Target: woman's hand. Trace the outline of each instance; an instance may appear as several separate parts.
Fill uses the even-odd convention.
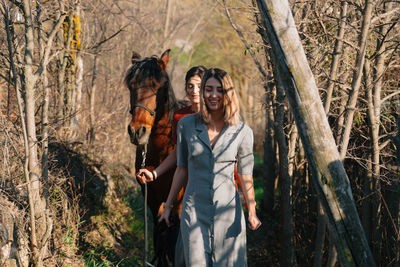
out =
[[[143,183],[154,181],[154,177],[153,173],[146,169],[141,169],[137,172],[136,177],[137,181],[141,184],[145,184]]]
[[[170,227],[172,225],[169,219],[170,217],[171,209],[173,209],[169,206],[164,206],[163,212],[160,217],[159,220],[160,223],[162,220],[166,220],[165,221],[168,227]]]
[[[251,230],[256,230],[261,226],[261,222],[257,216],[255,215],[249,215],[248,220],[248,225]]]

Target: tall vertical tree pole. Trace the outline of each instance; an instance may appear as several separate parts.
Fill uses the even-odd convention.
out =
[[[29,235],[31,250],[31,257],[30,262],[32,266],[43,267],[43,260],[52,230],[52,220],[50,216],[40,192],[41,183],[40,179],[41,175],[47,176],[47,170],[40,165],[38,154],[38,140],[36,132],[36,126],[35,115],[37,95],[37,84],[41,77],[46,85],[46,79],[42,77],[46,74],[46,69],[51,53],[53,40],[65,16],[58,13],[58,19],[47,36],[47,42],[41,39],[41,33],[43,30],[40,23],[40,9],[38,8],[32,13],[32,1],[22,0],[18,6],[24,15],[24,31],[25,43],[24,62],[17,67],[14,61],[14,55],[12,47],[12,39],[10,29],[9,8],[3,0],[0,11],[4,14],[11,72],[13,84],[16,94],[22,128],[25,150],[24,167],[24,171],[28,193],[30,220],[30,228]],[[35,28],[37,28],[39,33],[37,39],[40,46],[35,48]],[[47,124],[47,117],[43,122],[43,129]],[[43,145],[43,150],[47,150],[47,145]],[[47,109],[45,102],[43,109]],[[43,134],[46,140],[47,134]],[[36,18],[34,25],[34,14]],[[47,158],[43,161],[47,163]]]
[[[39,238],[37,230],[37,220],[42,216],[43,212],[40,194],[40,183],[39,179],[40,175],[40,169],[37,151],[37,142],[35,120],[35,86],[37,78],[34,74],[33,68],[34,42],[34,29],[31,10],[31,4],[29,0],[24,0],[22,3],[25,25],[25,48],[23,74],[23,79],[22,83],[25,95],[25,118],[21,118],[21,120],[25,119],[26,124],[27,144],[25,144],[26,156],[25,165],[27,176],[27,183],[29,198],[31,226],[31,236],[32,262],[34,266],[42,266],[39,250],[40,244],[37,243]]]
[[[290,8],[287,0],[256,0],[266,30],[272,55],[274,67],[278,69],[281,82],[286,92],[296,123],[312,172],[313,181],[317,192],[329,220],[332,236],[335,242],[341,266],[376,266],[358,216],[348,179],[341,161],[319,94],[317,87],[298,34]]]

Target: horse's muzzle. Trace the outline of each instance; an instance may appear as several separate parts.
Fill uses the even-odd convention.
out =
[[[128,125],[128,132],[130,136],[130,141],[135,145],[144,145],[148,143],[150,134],[150,131],[147,131],[146,127],[145,126],[141,126],[136,129],[134,128],[130,125]]]

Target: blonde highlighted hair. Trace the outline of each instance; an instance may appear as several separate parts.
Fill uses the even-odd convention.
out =
[[[205,72],[201,82],[200,93],[200,115],[204,122],[208,124],[211,120],[211,116],[208,109],[204,99],[205,85],[208,79],[213,78],[217,79],[221,83],[223,92],[224,119],[225,123],[229,125],[234,125],[240,122],[240,111],[238,98],[234,89],[233,83],[231,77],[225,71],[218,68],[210,68]]]

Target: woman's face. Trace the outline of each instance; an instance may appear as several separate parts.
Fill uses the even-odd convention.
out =
[[[188,97],[192,104],[199,104],[200,102],[200,89],[201,79],[198,75],[194,75],[196,76],[191,77],[187,83],[186,86],[186,92]]]
[[[206,81],[204,89],[204,97],[205,103],[208,108],[209,112],[218,111],[222,111],[223,109],[223,90],[222,85],[220,81],[212,77]]]

